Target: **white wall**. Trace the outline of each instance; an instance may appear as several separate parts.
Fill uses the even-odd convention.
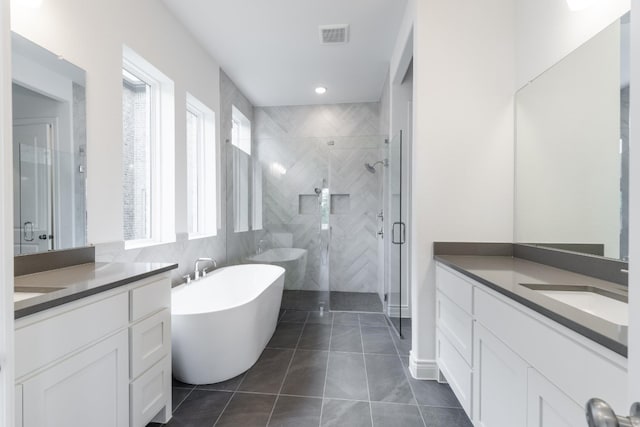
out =
[[[565,0],[516,0],[516,84],[518,88],[523,86],[528,82],[571,52],[612,23],[630,9],[630,0],[595,0],[591,6],[581,11],[570,11]]]
[[[640,289],[638,285],[640,281],[640,227],[634,227],[632,222],[629,234],[630,256],[629,267],[629,307],[634,308],[629,310],[629,321],[628,338],[629,348],[628,355],[629,379],[628,383],[630,404],[635,401],[640,401],[640,309]],[[631,150],[630,151],[630,218],[640,218],[640,150]],[[631,82],[640,81],[640,25],[631,24]],[[635,123],[640,122],[640,85],[632,83],[630,100],[631,104],[630,117],[630,122]],[[636,127],[630,127],[630,146],[636,146],[640,141],[640,130]],[[632,10],[640,10],[640,0],[632,0]]]
[[[121,89],[122,45],[126,44],[153,64],[175,82],[176,123],[176,187],[180,189],[186,187],[185,118],[186,90],[215,111],[219,112],[219,67],[165,8],[162,3],[155,0],[91,2],[80,0],[62,0],[54,2],[44,1],[40,9],[12,8],[12,29],[87,71],[87,132],[88,180],[87,184],[88,242],[94,244],[123,240],[122,187],[122,100]],[[187,232],[186,191],[176,191],[176,225],[178,234]]]
[[[515,240],[519,242],[540,242],[595,243],[604,244],[605,256],[619,259],[621,219],[620,175],[621,171],[620,138],[620,22],[615,22],[518,92],[516,96],[517,129],[516,166]]]
[[[87,79],[87,207],[88,243],[96,245],[96,259],[100,261],[137,262],[179,262],[179,268],[173,272],[173,282],[179,282],[182,276],[193,271],[193,261],[199,257],[213,257],[222,264],[227,262],[227,246],[233,249],[230,253],[234,259],[255,251],[254,233],[226,233],[225,189],[226,183],[224,138],[221,132],[221,75],[219,66],[158,0],[119,0],[92,2],[80,0],[44,1],[40,9],[12,8],[12,29],[25,37],[57,54],[86,71]],[[175,82],[175,164],[176,242],[124,251],[123,235],[122,188],[122,49],[123,43],[134,50]],[[186,176],[186,91],[215,111],[217,139],[219,146],[219,201],[223,204],[221,226],[216,237],[188,240]],[[233,96],[224,102],[233,103]]]
[[[412,187],[412,249],[411,260],[413,339],[410,367],[413,375],[420,377],[434,376],[435,340],[435,284],[433,254],[433,241],[513,241],[513,90],[515,86],[514,62],[514,3],[509,0],[489,0],[481,2],[466,0],[425,0],[417,3],[414,33],[414,130]]]
[[[14,365],[13,336],[13,248],[12,217],[13,191],[12,174],[3,172],[0,176],[0,243],[0,299],[0,426],[12,426],[14,422],[14,376],[13,369]],[[2,55],[0,62],[0,148],[0,163],[4,171],[9,171],[13,169],[12,146],[11,105],[11,77],[10,54],[11,48],[9,22],[9,0],[0,0],[0,51]]]

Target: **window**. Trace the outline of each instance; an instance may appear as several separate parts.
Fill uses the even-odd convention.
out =
[[[233,160],[233,182],[234,216],[234,231],[241,232],[249,230],[249,178],[251,159],[251,124],[247,117],[243,114],[234,106],[232,106],[232,132]]]
[[[187,93],[186,117],[187,121],[187,180],[188,230],[190,238],[196,237],[213,236],[217,234],[218,223],[217,182],[217,163],[215,133],[215,116],[213,111],[194,97]]]
[[[153,66],[125,45],[123,49],[123,198],[123,227],[125,248],[128,248],[175,240],[174,188],[174,127],[173,82]]]
[[[254,159],[253,166],[253,176],[252,199],[252,230],[260,230],[263,228],[262,207],[263,196],[262,183],[263,174],[262,173],[262,166],[259,159]]]
[[[251,123],[247,117],[238,109],[234,106],[232,106],[232,144],[250,156],[251,154]]]

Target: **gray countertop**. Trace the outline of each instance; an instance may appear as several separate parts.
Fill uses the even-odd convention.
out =
[[[15,318],[19,318],[111,289],[177,268],[177,264],[165,263],[89,263],[15,277],[13,287],[21,292],[35,292],[35,296],[14,302]]]
[[[628,290],[625,286],[514,257],[498,256],[438,255],[434,259],[502,294],[567,327],[623,356],[627,357],[627,327],[618,325],[591,314],[555,300],[536,291],[520,285],[521,283],[559,285],[585,285],[597,287],[619,293],[627,294]]]

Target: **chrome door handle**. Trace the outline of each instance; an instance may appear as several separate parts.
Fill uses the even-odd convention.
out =
[[[617,416],[611,407],[603,400],[596,398],[591,398],[586,405],[586,416],[589,427],[640,427],[640,403],[637,402],[632,405],[630,409],[630,415],[627,417]]]
[[[394,244],[401,245],[405,243],[406,241],[406,230],[405,223],[403,222],[394,222],[391,229],[392,233],[392,243]],[[396,225],[399,229],[398,230],[398,236],[399,240],[396,240]]]
[[[23,225],[23,239],[26,241],[30,242],[34,240],[35,235],[33,223],[30,221],[26,221]]]

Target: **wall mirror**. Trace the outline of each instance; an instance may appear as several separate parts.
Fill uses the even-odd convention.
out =
[[[570,249],[622,260],[628,260],[628,175],[629,119],[629,43],[630,17],[627,13],[516,93],[515,218],[515,242]]]
[[[17,34],[12,33],[13,160],[14,192],[14,255],[20,255],[86,246],[86,206],[85,202],[86,150],[86,118],[85,71]]]

